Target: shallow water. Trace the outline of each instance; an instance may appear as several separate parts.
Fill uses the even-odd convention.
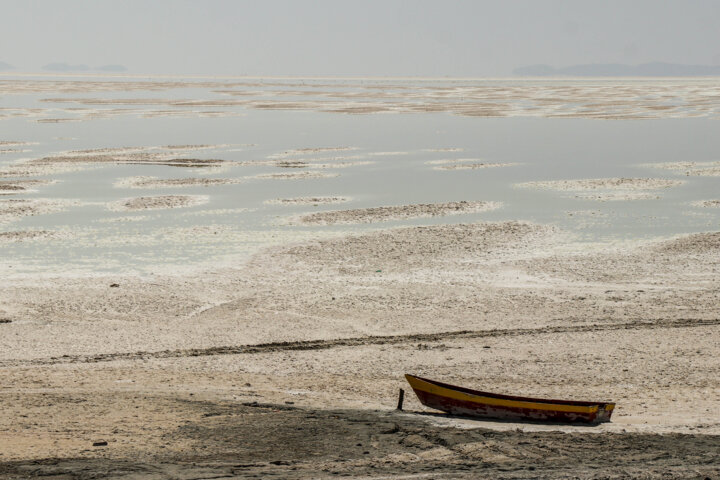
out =
[[[24,161],[81,149],[209,144],[217,148],[178,152],[180,158],[221,159],[232,163],[221,167],[185,168],[161,165],[116,164],[76,165],[74,171],[51,172],[30,177],[57,181],[28,192],[0,196],[0,202],[15,199],[50,199],[64,202],[63,211],[11,219],[0,224],[0,232],[46,230],[55,235],[15,243],[0,239],[0,270],[4,275],[118,272],[143,273],[174,271],[188,267],[235,264],[265,246],[352,232],[406,225],[512,220],[554,224],[573,233],[579,241],[615,241],[715,230],[720,226],[720,208],[701,208],[691,203],[720,197],[720,177],[689,177],[673,170],[649,168],[646,164],[685,161],[720,161],[717,111],[720,107],[717,80],[568,80],[564,81],[380,80],[265,80],[229,79],[209,80],[181,79],[169,86],[168,79],[13,77],[0,78],[0,141],[22,141],[29,145],[6,147],[25,151],[0,153],[0,170]],[[305,226],[287,224],[287,218],[309,212],[464,200],[502,202],[502,208],[487,212],[354,225]],[[615,177],[680,179],[686,182],[678,187],[644,191],[651,199],[602,201],[577,197],[594,193],[516,187],[523,182]],[[208,197],[206,203],[184,208],[138,211],[113,211],[112,206],[123,199],[158,195],[196,195]],[[119,180],[138,176],[159,178],[233,178],[238,184],[140,189],[115,185]],[[458,106],[438,112],[423,111],[452,102],[476,108],[504,97],[505,106],[494,116],[479,117],[458,113]],[[320,164],[320,168],[285,168],[271,164],[274,158],[292,149],[350,146],[349,150],[294,153],[282,159]],[[340,204],[296,205],[265,203],[275,198],[342,196],[351,200]],[[509,166],[463,170],[437,170],[435,160],[472,159],[471,163],[514,164]],[[648,119],[648,108],[634,106],[625,93],[619,108],[616,92],[631,89],[635,98],[675,105],[672,110],[658,110]],[[382,106],[384,113],[356,114],[326,112],[328,100],[338,110],[370,104]],[[337,175],[330,178],[282,179],[257,177],[266,174],[294,174],[308,171]],[[93,104],[84,99],[144,99],[148,104]],[[636,111],[622,119],[603,120],[596,117],[615,114],[618,108]],[[167,104],[177,99],[198,100],[217,105]],[[591,104],[595,119],[583,117]],[[562,97],[542,104],[538,97]],[[268,100],[298,104],[261,104]],[[57,118],[76,121],[46,122]],[[569,118],[553,118],[558,112]]]

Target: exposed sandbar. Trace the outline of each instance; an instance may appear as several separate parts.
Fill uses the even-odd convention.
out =
[[[454,202],[428,204],[417,204],[394,206],[388,206],[347,210],[320,212],[295,217],[288,223],[295,224],[329,225],[344,224],[370,223],[403,220],[407,219],[454,215],[482,212],[497,209],[502,205],[498,202],[466,201]]]
[[[672,180],[657,178],[603,178],[601,179],[587,179],[527,182],[515,184],[515,188],[527,188],[558,191],[563,192],[574,192],[576,198],[592,200],[605,201],[645,200],[661,198],[654,191],[679,186],[685,182],[681,180]]]
[[[291,205],[302,205],[327,204],[344,203],[350,201],[350,198],[338,196],[317,196],[313,197],[280,198],[271,200],[266,200],[264,204]]]
[[[30,241],[54,238],[57,238],[62,236],[56,232],[44,230],[25,230],[21,231],[14,231],[0,232],[0,242],[7,242],[12,243]]]
[[[468,170],[485,169],[494,168],[509,167],[519,165],[516,163],[485,163],[481,162],[479,163],[453,163],[441,165],[437,165],[432,168],[435,170]]]
[[[63,200],[41,199],[0,199],[0,224],[9,223],[21,219],[22,217],[53,213],[64,211],[67,207],[75,202]]]
[[[200,186],[207,187],[219,185],[225,185],[242,183],[244,179],[232,178],[207,178],[199,177],[168,179],[162,179],[155,177],[149,177],[139,176],[124,178],[119,180],[114,183],[114,187],[123,188],[150,189],[155,188],[192,187]]]
[[[290,180],[317,179],[321,179],[338,177],[340,174],[314,171],[300,171],[302,172],[284,173],[274,173],[260,174],[248,178],[265,179]]]
[[[32,187],[44,185],[47,185],[54,182],[43,180],[14,180],[10,181],[6,180],[0,180],[0,195],[14,194],[35,191]]]
[[[649,168],[655,168],[669,170],[688,176],[700,176],[711,177],[720,176],[720,161],[700,162],[687,161],[685,162],[673,162],[649,164],[642,165]]]
[[[166,195],[164,196],[149,196],[124,199],[113,203],[108,206],[109,210],[122,211],[134,211],[181,208],[199,205],[208,202],[208,197],[195,195],[191,196],[179,195]]]
[[[271,155],[270,158],[281,158],[303,156],[320,153],[343,152],[357,150],[357,147],[347,146],[340,146],[336,147],[312,147],[293,149]]]
[[[693,202],[690,204],[697,207],[710,208],[720,208],[720,200],[716,199],[714,200],[705,200]]]
[[[599,179],[587,179],[527,182],[515,184],[516,187],[523,188],[531,188],[552,190],[559,191],[583,191],[606,190],[652,190],[668,188],[678,186],[684,183],[684,181],[678,180],[672,180],[657,178],[601,178]]]

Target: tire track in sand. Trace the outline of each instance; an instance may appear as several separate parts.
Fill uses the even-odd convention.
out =
[[[684,328],[720,325],[719,319],[690,319],[643,321],[581,325],[554,326],[535,328],[476,330],[467,330],[443,332],[379,336],[352,337],[339,339],[278,342],[232,346],[224,346],[199,349],[179,349],[175,350],[124,352],[90,355],[64,355],[60,357],[54,357],[15,361],[11,360],[0,361],[0,367],[28,365],[43,365],[108,362],[118,360],[137,360],[264,353],[287,351],[319,350],[343,347],[378,345],[392,345],[416,342],[432,342],[456,339],[486,338],[546,334],[595,332],[619,330],[632,330],[674,328]]]

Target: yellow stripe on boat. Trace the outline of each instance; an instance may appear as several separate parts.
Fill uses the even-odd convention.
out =
[[[478,403],[502,407],[557,411],[577,413],[594,413],[598,411],[598,405],[588,406],[583,406],[533,402],[503,399],[474,395],[443,387],[421,380],[411,376],[405,376],[413,389],[419,390],[428,393],[456,400]]]

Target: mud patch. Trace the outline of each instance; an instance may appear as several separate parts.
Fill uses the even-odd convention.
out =
[[[290,157],[305,156],[312,154],[350,151],[357,150],[357,147],[345,146],[338,147],[316,147],[292,149],[271,155],[269,158],[273,159],[277,159]]]
[[[44,185],[47,185],[54,182],[43,180],[22,180],[6,181],[0,180],[0,195],[7,195],[35,191],[32,187]]]
[[[660,252],[682,255],[708,255],[717,257],[720,256],[720,232],[714,232],[712,233],[704,233],[681,237],[660,243],[655,249]]]
[[[588,179],[528,182],[515,184],[517,188],[531,188],[561,191],[582,191],[605,190],[653,190],[673,187],[685,183],[679,180],[672,180],[656,178],[605,178],[603,179]]]
[[[0,232],[0,243],[5,242],[12,243],[54,238],[60,237],[57,232],[53,232],[44,230],[25,230],[23,231],[16,231]]]
[[[720,161],[700,162],[691,162],[674,162],[650,164],[644,164],[643,167],[671,170],[678,174],[681,174],[687,176],[696,176],[713,177],[720,176]]]
[[[4,200],[0,199],[0,224],[4,224],[19,220],[24,217],[45,214],[55,213],[63,211],[69,206],[75,204],[76,202],[61,200],[39,199],[10,199]]]
[[[432,168],[435,170],[469,170],[484,169],[493,168],[508,167],[520,165],[516,163],[450,163],[452,164],[437,165]]]
[[[183,187],[194,187],[198,186],[207,187],[219,185],[226,185],[242,183],[243,179],[223,178],[196,178],[161,179],[156,177],[149,177],[140,176],[121,179],[114,183],[114,187],[121,188],[148,189]]]
[[[388,206],[359,209],[323,212],[304,215],[292,218],[288,223],[295,224],[330,225],[341,224],[371,223],[430,217],[466,214],[495,210],[502,205],[498,202],[489,202],[477,201],[473,202],[462,201],[431,204],[418,204],[394,206]]]
[[[696,207],[709,208],[720,208],[720,200],[702,200],[704,201],[700,201],[692,202],[691,205]]]
[[[201,196],[167,195],[165,196],[153,196],[139,197],[124,199],[109,205],[108,209],[115,211],[138,211],[147,210],[170,209],[190,207],[205,203],[209,200],[207,196]]]
[[[318,196],[316,197],[307,197],[281,198],[264,201],[265,204],[282,205],[310,205],[327,204],[344,203],[350,201],[350,197]]]
[[[261,179],[284,180],[293,180],[316,179],[322,179],[338,177],[340,174],[314,171],[301,171],[303,172],[283,173],[276,173],[260,174],[249,178]]]
[[[107,217],[97,220],[98,223],[119,223],[140,222],[150,220],[151,216],[141,215],[135,216],[129,216],[111,217]]]
[[[515,188],[527,188],[558,191],[563,192],[575,192],[575,197],[589,200],[610,201],[643,200],[661,198],[653,191],[682,185],[685,181],[656,178],[603,178],[599,179],[587,179],[527,182],[515,184]]]

